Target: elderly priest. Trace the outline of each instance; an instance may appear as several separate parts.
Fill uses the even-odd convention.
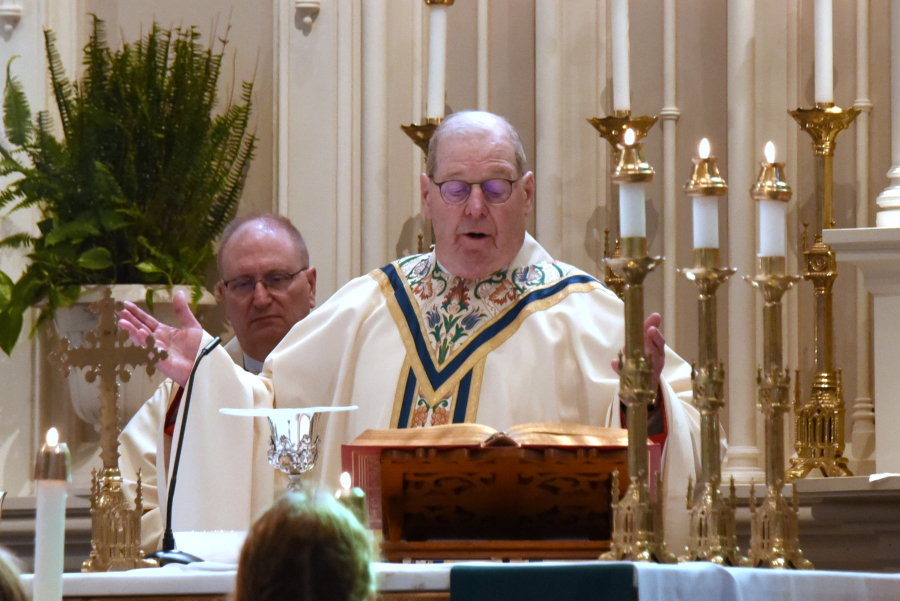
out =
[[[237,368],[224,350],[216,348],[198,367],[185,448],[173,513],[174,529],[244,529],[266,508],[256,500],[272,494],[273,476],[261,444],[252,457],[235,452],[234,437],[252,437],[252,428],[206,408],[225,398],[235,407],[358,405],[359,411],[327,415],[317,470],[320,481],[336,487],[341,464],[340,446],[369,428],[406,428],[475,421],[503,430],[520,423],[545,421],[620,426],[619,382],[612,365],[624,341],[622,303],[596,279],[571,266],[554,260],[525,230],[534,205],[534,174],[527,170],[519,135],[506,120],[485,112],[463,112],[445,118],[432,137],[426,173],[421,176],[422,213],[434,223],[435,252],[403,258],[350,282],[305,320],[297,324],[268,357],[259,377]],[[688,475],[695,473],[699,442],[696,411],[690,406],[690,367],[665,347],[656,315],[645,326],[645,345],[653,360],[658,396],[652,411],[666,440],[663,455],[667,540],[679,552],[687,539],[684,499]],[[184,386],[199,350],[211,341],[181,299],[175,304],[182,328],[168,327],[130,304],[121,315],[120,325],[141,345],[150,333],[170,354],[160,369]]]

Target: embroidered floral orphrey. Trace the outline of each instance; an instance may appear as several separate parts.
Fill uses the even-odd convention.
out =
[[[571,292],[585,292],[602,286],[596,279],[567,264],[551,261],[496,272],[477,281],[463,279],[441,270],[432,253],[403,258],[370,274],[379,282],[406,348],[406,359],[400,375],[391,422],[393,427],[420,427],[475,421],[484,365],[487,355],[513,334],[528,314],[554,306]]]

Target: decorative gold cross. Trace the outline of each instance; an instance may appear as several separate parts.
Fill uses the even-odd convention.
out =
[[[154,375],[156,362],[166,358],[166,352],[157,348],[152,336],[147,337],[147,348],[128,344],[128,333],[118,328],[116,312],[124,308],[123,304],[114,300],[110,287],[105,287],[103,297],[90,305],[90,310],[99,317],[98,326],[85,334],[85,344],[79,347],[72,347],[68,337],[58,338],[54,344],[55,348],[49,355],[49,360],[59,368],[64,377],[68,376],[71,368],[86,368],[84,376],[87,382],[92,383],[99,378],[101,417],[101,453],[104,469],[118,468],[118,443],[119,427],[118,418],[119,382],[129,382],[131,373],[127,366],[137,367],[145,364],[148,375]]]

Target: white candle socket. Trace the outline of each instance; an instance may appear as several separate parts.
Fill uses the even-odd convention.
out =
[[[430,5],[429,65],[428,80],[428,93],[426,107],[426,118],[431,119],[440,119],[444,118],[445,94],[446,56],[447,36],[447,7],[443,5]]]
[[[56,428],[51,428],[46,435],[46,443],[39,451],[35,467],[36,503],[35,548],[33,590],[33,601],[60,601],[62,597],[62,578],[64,563],[65,510],[68,483],[71,479],[71,462],[67,445],[59,443],[59,436]]]
[[[815,35],[815,103],[833,103],[833,21],[832,0],[815,0],[814,9]]]
[[[611,29],[613,73],[613,111],[630,111],[630,58],[629,9],[628,0],[612,0],[611,7]]]

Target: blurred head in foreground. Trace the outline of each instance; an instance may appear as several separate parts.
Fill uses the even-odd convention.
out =
[[[331,496],[323,493],[288,493],[281,497],[252,525],[241,551],[236,582],[235,601],[365,601],[374,595],[374,579],[370,566],[373,556],[371,535],[348,510]]]
[[[0,600],[5,601],[26,601],[27,598],[20,584],[20,571],[18,563],[15,557],[4,548],[0,546]]]

